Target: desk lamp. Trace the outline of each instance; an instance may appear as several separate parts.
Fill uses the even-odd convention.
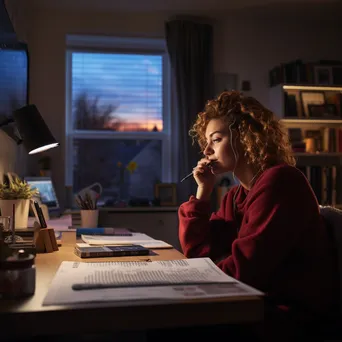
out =
[[[30,155],[38,153],[58,146],[59,144],[54,138],[35,105],[30,104],[18,109],[13,112],[13,116],[4,120],[5,121],[0,122],[0,128],[14,123],[20,137],[5,129],[4,130],[11,138],[15,140],[18,145],[22,143],[27,151]],[[15,243],[15,226],[13,221],[12,226],[12,243],[13,249],[17,247]],[[0,264],[3,256],[0,247]],[[20,248],[24,248],[22,244],[17,246]],[[16,216],[13,210],[13,218]],[[0,245],[1,243],[1,233],[0,235]]]
[[[48,127],[41,116],[36,106],[31,104],[18,109],[13,112],[13,118],[8,118],[0,123],[0,128],[14,122],[15,123],[21,139],[17,140],[18,144],[22,143],[28,152],[28,154],[35,154],[58,146],[59,144],[55,139],[51,133]]]

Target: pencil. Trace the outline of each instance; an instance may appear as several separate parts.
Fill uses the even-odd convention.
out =
[[[193,172],[192,172],[187,175],[182,179],[181,180],[180,182],[183,182],[184,181],[193,175]],[[209,167],[211,167],[214,162],[215,161],[211,161],[206,165]]]

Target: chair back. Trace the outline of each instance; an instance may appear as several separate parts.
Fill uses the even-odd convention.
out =
[[[320,206],[320,213],[324,219],[329,233],[333,242],[336,254],[338,270],[339,270],[339,281],[340,301],[339,305],[341,318],[342,316],[342,210],[329,206]]]

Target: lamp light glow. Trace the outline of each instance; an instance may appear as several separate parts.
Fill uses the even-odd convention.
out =
[[[22,143],[28,152],[28,154],[35,154],[58,146],[59,144],[55,139],[49,129],[35,105],[31,104],[23,107],[13,112],[13,117],[19,133],[22,139]]]
[[[45,151],[52,148],[56,147],[60,144],[56,143],[51,143],[53,144],[49,144],[35,149],[30,151],[28,154],[32,155],[33,154],[39,153],[40,152]]]

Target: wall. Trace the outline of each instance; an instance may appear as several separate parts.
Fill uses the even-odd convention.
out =
[[[23,150],[23,146],[18,146],[7,134],[0,130],[0,180],[2,183],[4,173],[10,172],[14,172],[21,176],[24,176],[26,172],[26,166],[27,160],[25,154],[27,153]]]
[[[29,26],[30,18],[29,13],[30,9],[28,1],[15,0],[5,0],[4,3],[6,8],[17,38],[20,41],[27,42],[28,38]]]
[[[341,25],[335,21],[324,21],[294,20],[290,22],[289,18],[285,16],[280,18],[272,18],[248,19],[242,20],[238,17],[232,17],[225,21],[221,21],[216,25],[215,60],[215,68],[217,72],[227,71],[238,74],[238,81],[240,88],[242,79],[251,81],[251,91],[244,93],[254,96],[266,106],[269,100],[268,89],[268,71],[277,65],[299,59],[316,62],[321,59],[342,60]]]
[[[62,147],[52,150],[48,153],[52,158],[52,175],[57,187],[57,195],[64,200],[65,102],[65,37],[66,33],[75,34],[99,34],[125,36],[136,36],[163,37],[164,31],[164,21],[169,17],[170,13],[145,13],[141,14],[131,13],[104,13],[64,12],[44,10],[36,10],[31,18],[31,29],[28,36],[30,57],[30,102],[37,105],[56,138],[60,141]],[[288,17],[275,17],[271,15],[261,16],[256,18],[243,12],[235,12],[231,14],[216,16],[214,31],[215,36],[214,47],[215,72],[228,72],[238,74],[239,83],[243,80],[251,81],[252,89],[250,94],[257,97],[262,103],[268,104],[268,71],[277,64],[299,58],[306,60],[331,59],[342,59],[341,37],[341,29],[335,21],[314,22],[308,17],[291,22]],[[29,169],[34,170],[36,166],[34,158]]]

